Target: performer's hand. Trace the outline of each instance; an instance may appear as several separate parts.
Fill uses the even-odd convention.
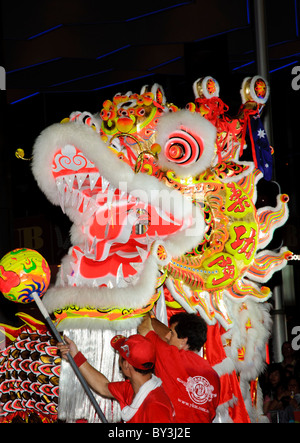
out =
[[[67,359],[67,355],[69,352],[72,357],[73,357],[78,353],[78,349],[75,343],[70,339],[66,336],[64,334],[64,339],[65,343],[58,343],[57,346],[61,354],[62,358]]]
[[[146,314],[145,314],[142,321],[138,327],[137,329],[139,334],[144,336],[147,335],[148,332],[153,330],[151,319],[151,317],[149,313],[148,313]]]
[[[148,332],[153,331],[164,341],[168,341],[166,339],[166,335],[168,334],[170,330],[168,326],[156,319],[151,313],[148,313],[144,315],[143,320],[138,327],[138,333],[144,336],[146,336]]]

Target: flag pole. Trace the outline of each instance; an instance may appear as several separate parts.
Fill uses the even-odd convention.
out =
[[[269,83],[268,45],[267,26],[265,0],[254,0],[254,18],[255,26],[256,48],[256,57],[258,74],[264,77],[267,81]],[[273,292],[274,308],[272,311],[273,320],[273,329],[272,333],[273,337],[273,350],[275,362],[279,362],[282,360],[281,347],[283,342],[287,340],[286,327],[286,319],[284,311],[284,300],[282,292],[282,282],[280,285],[275,287]],[[268,106],[264,115],[264,127],[271,145],[273,144],[272,121],[271,102],[271,98],[269,98]],[[276,179],[275,168],[273,168],[274,179]],[[282,278],[282,270],[281,272],[281,280]]]

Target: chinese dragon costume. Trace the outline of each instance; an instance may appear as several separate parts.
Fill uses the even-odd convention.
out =
[[[284,246],[277,252],[265,249],[272,239],[274,230],[285,223],[288,216],[287,195],[278,195],[276,207],[256,207],[258,181],[272,179],[272,151],[260,118],[269,94],[268,84],[261,76],[244,79],[241,89],[242,104],[236,118],[227,115],[228,107],[220,98],[218,82],[211,77],[199,78],[193,85],[195,100],[182,109],[167,102],[162,86],[143,87],[140,93],[116,94],[112,100],[106,100],[100,113],[74,112],[66,119],[45,129],[36,140],[33,150],[32,171],[39,186],[53,205],[59,205],[73,223],[70,234],[72,246],[62,262],[56,284],[48,289],[43,299],[45,305],[55,318],[56,327],[73,339],[92,364],[112,380],[120,379],[117,359],[109,344],[115,332],[127,335],[135,331],[145,313],[154,310],[158,318],[167,324],[168,317],[179,310],[196,313],[204,318],[208,326],[208,338],[203,353],[221,377],[221,399],[215,422],[262,422],[262,400],[257,378],[264,368],[267,344],[271,329],[270,304],[266,301],[273,295],[265,283],[286,264],[291,254]],[[34,413],[43,421],[62,420],[72,422],[82,419],[92,422],[100,421],[67,362],[61,362],[44,325],[24,315],[24,327],[15,329],[2,325],[7,337],[7,344],[1,352],[0,421],[8,422],[17,415],[28,421],[29,413]],[[108,422],[119,422],[120,412],[116,403],[97,397]],[[244,160],[246,151],[251,159]]]

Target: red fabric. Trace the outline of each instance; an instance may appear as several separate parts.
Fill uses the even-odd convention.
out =
[[[237,402],[231,407],[229,409],[229,414],[232,419],[235,423],[249,423],[251,422],[247,411],[245,405],[244,400],[242,396],[239,383],[235,372],[234,372],[230,374],[230,376],[231,388],[234,393],[235,397],[237,398]]]
[[[236,118],[232,120],[225,114],[229,108],[219,97],[212,97],[208,99],[203,97],[195,100],[197,108],[197,112],[199,112],[216,127],[218,136],[216,140],[218,159],[220,163],[222,160],[221,153],[225,147],[231,137],[235,141],[237,141],[237,138],[241,131],[241,126]],[[205,111],[201,112],[201,106]]]
[[[163,386],[175,409],[176,416],[175,419],[177,423],[207,423],[212,422],[219,400],[219,377],[208,362],[197,354],[191,351],[179,350],[174,346],[168,344],[159,338],[155,332],[151,331],[145,336],[155,345],[156,353],[155,373],[163,381]]]
[[[160,386],[150,392],[135,414],[127,423],[174,423],[174,417],[173,419],[174,410],[170,401],[163,388]],[[134,397],[134,392],[131,384],[129,380],[121,382],[111,382],[108,386],[111,393],[120,404],[121,410],[126,406],[131,405]]]
[[[205,347],[206,357],[209,362],[213,366],[222,362],[226,358],[226,354],[221,340],[221,337],[218,322],[214,325],[207,325],[207,339]]]
[[[243,149],[245,142],[246,133],[248,127],[251,144],[253,159],[256,168],[257,166],[257,160],[256,156],[255,149],[252,132],[251,129],[250,120],[251,116],[259,114],[259,105],[257,104],[255,109],[250,108],[246,108],[243,104],[240,109],[240,114],[242,110],[244,114],[244,118],[241,121],[243,127],[240,148],[240,157],[241,157],[243,153]]]
[[[249,416],[245,406],[237,376],[235,370],[229,374],[225,372],[220,378],[220,405],[227,403],[233,399],[237,402],[233,406],[229,407],[229,414],[233,421],[239,423],[250,423]],[[214,325],[208,325],[207,330],[206,353],[206,358],[212,366],[222,363],[227,357],[222,344],[219,323]]]

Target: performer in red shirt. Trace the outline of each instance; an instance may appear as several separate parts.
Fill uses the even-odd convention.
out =
[[[84,377],[91,387],[102,396],[115,399],[120,403],[122,420],[127,423],[174,423],[174,409],[169,399],[162,386],[162,381],[157,377],[153,373],[155,361],[155,350],[153,344],[138,333],[127,338],[120,335],[115,336],[111,341],[111,346],[119,352],[119,365],[124,375],[128,379],[118,382],[110,382],[105,376],[90,365],[83,355],[79,352],[75,343],[67,337],[64,337],[66,344],[57,343],[63,358],[66,358],[66,354],[70,352]]]
[[[156,353],[155,374],[163,381],[163,386],[175,409],[177,423],[209,423],[213,421],[219,401],[220,383],[219,376],[206,360],[198,354],[206,341],[207,326],[203,319],[196,315],[183,312],[171,317],[169,329],[155,319],[151,319],[147,316],[138,328],[139,332],[155,345]]]

